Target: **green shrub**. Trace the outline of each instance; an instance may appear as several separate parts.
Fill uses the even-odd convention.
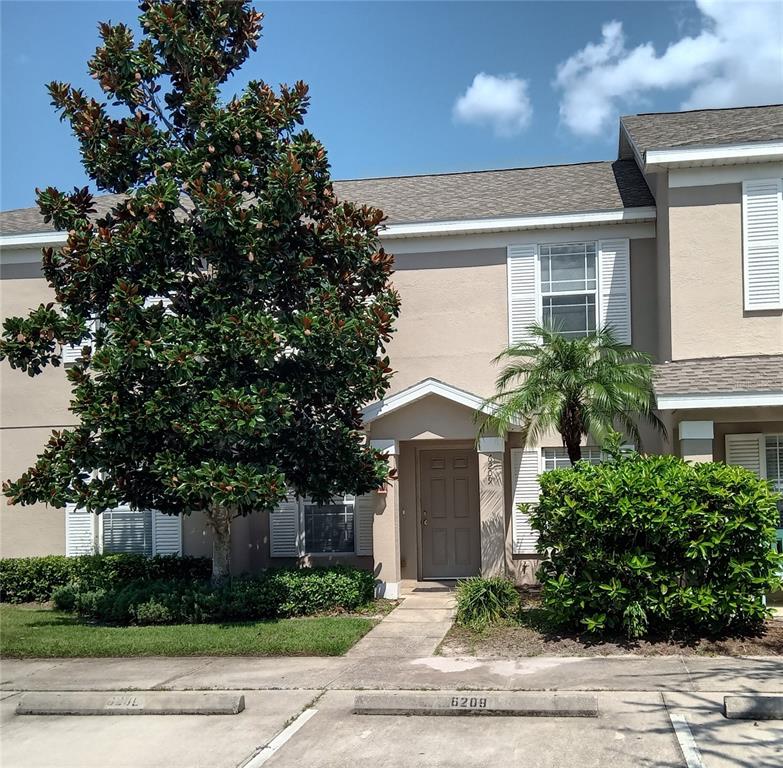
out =
[[[338,611],[352,611],[371,601],[374,595],[374,576],[370,571],[338,566],[329,568],[271,569],[256,577],[242,577],[221,588],[213,588],[207,580],[181,579],[137,580],[108,590],[71,587],[73,594],[62,589],[63,601],[70,601],[73,610],[85,618],[103,623],[120,624],[195,623],[283,618]]]
[[[44,602],[52,599],[55,589],[73,583],[86,590],[112,588],[141,579],[155,580],[168,579],[207,579],[211,572],[211,562],[208,558],[169,556],[147,557],[143,555],[125,554],[105,554],[74,557],[54,556],[8,559],[0,560],[0,601],[16,603],[27,602]]]
[[[518,613],[520,606],[520,595],[512,581],[498,577],[485,578],[481,577],[474,577],[458,583],[456,591],[457,607],[456,620],[458,624],[476,629],[483,629],[488,626],[513,617]]]
[[[71,612],[75,611],[76,599],[78,588],[75,584],[67,584],[55,588],[52,592],[51,598],[55,608],[62,611]]]
[[[542,603],[558,624],[597,633],[623,633],[634,639],[649,634],[742,632],[758,628],[767,615],[763,597],[777,586],[780,557],[773,551],[778,515],[775,495],[767,484],[743,468],[719,463],[689,464],[673,456],[630,456],[595,466],[582,461],[573,468],[552,471],[541,475],[541,499],[532,513],[532,525],[540,531],[539,550],[551,554],[538,573],[543,584]]]

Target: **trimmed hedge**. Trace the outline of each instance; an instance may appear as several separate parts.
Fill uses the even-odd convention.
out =
[[[284,618],[338,611],[352,611],[370,602],[374,598],[375,580],[372,572],[349,567],[337,566],[311,569],[271,569],[256,577],[241,577],[222,588],[213,588],[208,581],[190,579],[140,580],[110,588],[93,588],[75,585],[68,585],[58,588],[53,596],[54,604],[62,610],[74,611],[84,618],[104,623],[123,625],[136,624],[196,623]]]
[[[211,575],[211,561],[207,558],[168,556],[149,557],[132,554],[106,554],[75,557],[54,556],[7,559],[0,560],[0,601],[13,603],[32,602],[45,602],[51,599],[54,589],[74,583],[84,589],[110,589],[141,579],[152,580],[175,579],[205,579]]]
[[[781,557],[772,550],[778,521],[777,496],[767,483],[741,467],[715,463],[689,464],[673,456],[630,456],[594,466],[582,461],[576,467],[545,472],[540,479],[542,493],[538,507],[531,511],[532,525],[540,531],[539,550],[550,555],[539,571],[543,605],[558,624],[595,633],[623,633],[630,638],[671,633],[738,633],[759,628],[767,615],[763,597],[778,586]]]

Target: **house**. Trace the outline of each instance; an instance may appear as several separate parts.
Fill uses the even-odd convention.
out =
[[[372,203],[388,213],[383,245],[396,256],[395,283],[402,296],[402,311],[389,352],[396,373],[386,397],[363,411],[368,439],[387,454],[399,477],[384,492],[319,508],[295,499],[270,515],[258,514],[235,522],[233,560],[238,571],[286,563],[352,562],[375,570],[383,594],[394,598],[404,582],[506,572],[521,582],[533,581],[537,562],[536,535],[517,503],[537,500],[539,473],[568,463],[558,435],[548,435],[536,445],[522,445],[519,433],[476,440],[476,419],[498,373],[490,362],[508,343],[522,340],[531,321],[557,319],[575,336],[608,323],[620,338],[655,357],[657,400],[670,437],[643,434],[645,451],[674,453],[692,461],[721,460],[743,465],[783,487],[783,105],[747,108],[633,115],[620,119],[618,159],[569,165],[336,182],[337,196]],[[2,507],[2,556],[125,550],[209,554],[212,545],[201,516],[177,518],[119,508],[95,517],[76,510],[57,510],[42,506],[31,508]],[[73,424],[62,368],[31,379],[1,367],[3,477],[15,476],[29,466],[52,428]],[[50,297],[39,270],[39,247],[63,242],[63,234],[47,230],[35,208],[0,214],[3,315],[19,314]],[[583,455],[598,462],[601,451],[588,443]]]

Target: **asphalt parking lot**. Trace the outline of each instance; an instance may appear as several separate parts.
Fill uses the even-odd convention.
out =
[[[685,766],[691,768],[778,768],[783,764],[783,721],[729,721],[722,716],[722,693],[597,692],[598,718],[528,717],[417,717],[352,714],[356,690],[247,690],[245,712],[230,716],[16,716],[14,712],[19,694],[6,692],[0,704],[1,754],[3,768],[86,768],[112,766],[118,768],[259,768],[263,765],[281,768],[352,768],[361,766],[470,768],[491,765],[523,765],[529,768],[607,766],[622,768]],[[684,716],[696,748],[685,757],[670,716]]]

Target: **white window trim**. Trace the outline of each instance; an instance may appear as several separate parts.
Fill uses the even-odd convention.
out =
[[[600,327],[600,242],[593,240],[583,240],[558,243],[538,243],[536,249],[536,265],[537,313],[540,323],[543,323],[543,310],[544,300],[548,298],[560,297],[593,296],[594,300],[594,324],[596,329]],[[562,246],[585,246],[590,244],[594,245],[595,273],[595,286],[592,290],[588,289],[564,291],[544,291],[541,274],[542,264],[542,247],[551,248]],[[585,251],[585,284],[587,280],[587,272],[586,267],[587,255]],[[558,257],[549,253],[551,277],[551,260]],[[569,335],[566,338],[582,338]]]
[[[299,497],[298,512],[299,522],[300,556],[319,557],[334,557],[336,558],[347,557],[351,558],[357,556],[356,550],[357,546],[356,525],[356,496],[344,495],[342,502],[336,500],[332,503],[337,504],[341,503],[351,505],[353,509],[354,545],[352,550],[348,551],[330,552],[312,551],[308,549],[305,530],[305,506],[311,505],[316,505],[309,498]]]

